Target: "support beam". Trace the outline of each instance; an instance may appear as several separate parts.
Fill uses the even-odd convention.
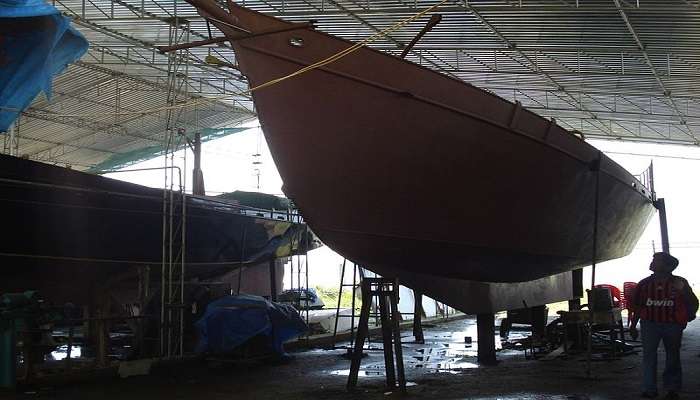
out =
[[[14,389],[16,382],[17,354],[16,347],[17,339],[15,321],[11,316],[6,319],[0,319],[0,390],[5,389]]]
[[[493,365],[497,364],[495,346],[495,319],[494,314],[477,314],[477,339],[478,345],[477,356],[477,360],[480,364],[489,365]]]
[[[192,191],[193,195],[205,196],[205,189],[203,173],[201,166],[202,151],[201,134],[200,132],[194,132],[194,139],[192,144],[192,148],[194,155],[193,178]],[[271,261],[271,276],[274,276],[274,261]],[[272,289],[275,289],[274,285]]]
[[[414,299],[414,304],[413,327],[413,332],[414,338],[416,343],[425,343],[424,336],[422,325],[422,316],[424,313],[422,302],[423,297],[421,293],[413,289]]]
[[[657,209],[659,213],[660,231],[661,235],[662,247],[662,251],[667,252],[667,254],[670,250],[668,230],[667,217],[665,203],[665,198],[658,198],[654,203],[654,205]]]

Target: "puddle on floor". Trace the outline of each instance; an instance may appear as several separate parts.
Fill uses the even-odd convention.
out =
[[[428,371],[449,372],[453,371],[458,372],[463,370],[468,369],[478,368],[480,366],[477,363],[466,361],[463,359],[450,359],[439,363],[419,364],[413,366],[413,368],[422,368]]]
[[[361,369],[358,374],[359,377],[384,377],[385,375],[384,370],[373,370]],[[330,372],[331,375],[345,376],[349,376],[350,369],[342,369],[340,370],[335,370]]]
[[[466,323],[454,331],[429,329],[425,331],[425,344],[410,342],[411,336],[405,337],[402,344],[404,362],[404,366],[407,372],[413,371],[425,373],[445,373],[458,374],[481,367],[477,362],[478,346],[476,324],[471,321],[465,321]],[[373,341],[372,346],[377,347],[375,351],[365,351],[366,356],[361,363],[359,377],[385,377],[383,354],[381,347],[381,342]],[[502,358],[516,356],[522,353],[512,350],[503,348],[500,336],[496,335],[495,340],[496,348]],[[529,336],[529,332],[512,331],[508,339],[511,341],[525,338]],[[349,376],[349,369],[343,369],[324,371],[333,375]]]

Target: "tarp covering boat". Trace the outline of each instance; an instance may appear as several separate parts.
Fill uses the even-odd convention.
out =
[[[266,337],[266,343],[270,350],[279,355],[285,355],[283,343],[306,332],[308,327],[294,307],[286,304],[273,303],[259,296],[244,295],[223,297],[209,304],[204,315],[195,325],[199,335],[199,341],[195,351],[202,353],[227,354],[254,337],[261,336]]]
[[[38,94],[42,91],[50,97],[53,77],[61,72],[71,63],[78,59],[87,51],[88,43],[81,33],[71,26],[69,18],[62,16],[57,9],[41,0],[0,0],[0,132],[6,132],[22,111],[26,109]]]
[[[182,251],[188,277],[208,278],[218,276],[237,267],[262,263],[277,258],[301,253],[318,246],[318,242],[304,224],[245,215],[243,207],[220,199],[203,196],[185,196],[184,219],[182,194],[172,194],[176,207],[171,220],[167,209],[164,216],[164,198],[169,199],[171,192],[0,154],[0,206],[4,212],[0,235],[0,292],[33,289],[41,290],[45,296],[56,294],[63,298],[78,294],[73,288],[128,272],[137,266],[152,265],[159,271],[164,257],[163,228],[167,232],[171,223],[174,228],[174,252]],[[184,222],[186,238],[183,248],[177,228]]]
[[[238,190],[236,191],[222,194],[217,196],[219,198],[236,201],[241,205],[260,209],[271,210],[286,210],[292,207],[291,202],[287,199],[282,197],[264,193],[243,191]]]

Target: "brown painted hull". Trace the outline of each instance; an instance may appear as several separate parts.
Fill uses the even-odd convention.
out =
[[[574,292],[574,279],[571,272],[565,272],[525,282],[511,282],[505,283],[483,282],[459,279],[454,279],[436,276],[429,271],[422,273],[414,273],[410,271],[392,269],[387,267],[375,267],[373,271],[387,278],[398,278],[402,285],[409,287],[431,298],[446,304],[464,313],[473,314],[492,313],[522,308],[526,305],[531,307],[569,300],[580,296]]]
[[[413,273],[489,282],[516,282],[533,280],[591,264],[596,176],[589,166],[600,152],[562,128],[516,105],[472,86],[386,54],[364,48],[333,63],[253,92],[262,128],[285,184],[284,191],[300,207],[306,219],[323,242],[344,256],[369,267],[396,269]],[[629,254],[653,213],[650,197],[633,176],[605,156],[601,158],[598,262]],[[254,87],[293,72],[349,47],[349,42],[306,28],[241,39],[233,42],[239,66]],[[232,5],[235,23],[253,32],[286,29],[288,23]],[[291,41],[304,45],[292,47]],[[191,0],[197,6],[204,1]]]

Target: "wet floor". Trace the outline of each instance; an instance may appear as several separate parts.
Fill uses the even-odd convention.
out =
[[[407,332],[403,333],[402,348],[407,379],[417,384],[407,389],[410,398],[436,398],[490,400],[589,400],[638,399],[641,392],[639,387],[641,358],[639,352],[620,359],[593,363],[591,377],[587,375],[585,357],[581,355],[563,355],[537,360],[529,359],[523,351],[524,347],[512,344],[528,337],[530,332],[522,330],[512,331],[507,341],[502,343],[500,337],[495,337],[499,364],[495,366],[480,366],[477,361],[478,342],[476,332],[476,324],[473,318],[427,328],[425,332],[425,344],[416,344]],[[357,390],[371,399],[371,393],[383,390],[385,396],[389,393],[385,387],[385,367],[380,343],[373,342],[362,361]],[[685,398],[700,399],[700,348],[696,358],[687,357]],[[343,361],[342,368],[321,370],[319,375],[328,374],[345,378],[349,375],[349,361]],[[696,323],[693,327],[693,334],[686,335],[686,346],[698,349],[700,326]],[[334,350],[334,354],[341,360],[342,350]]]
[[[438,325],[425,328],[424,335],[424,344],[414,343],[414,338],[406,332],[402,332],[402,349],[405,369],[416,369],[426,373],[458,373],[466,369],[478,368],[477,358],[478,344],[476,323],[472,318],[461,321],[456,321],[442,326]],[[376,341],[365,346],[364,356],[359,374],[360,377],[384,377],[386,372],[381,343],[376,343],[377,338],[372,338]],[[509,350],[503,350],[500,336],[495,335],[496,348],[502,360],[516,357],[524,357],[524,352]],[[529,336],[529,332],[511,332],[508,341],[515,341]],[[349,368],[335,370],[323,371],[334,375],[347,376],[349,372]],[[338,345],[349,347],[350,342],[345,342]],[[336,350],[340,355],[344,354],[344,350]]]
[[[497,340],[497,345],[503,348],[496,354],[499,362],[496,366],[479,366],[476,361],[477,342],[475,320],[467,319],[425,328],[425,344],[410,343],[413,338],[404,331],[402,344],[407,381],[412,382],[405,395],[385,386],[383,352],[375,337],[364,359],[356,391],[349,392],[345,389],[350,363],[343,355],[346,351],[316,349],[294,352],[292,360],[286,363],[267,363],[240,365],[214,365],[198,362],[160,369],[147,376],[60,386],[39,387],[30,392],[13,396],[0,393],[0,398],[75,400],[86,399],[114,400],[118,399],[141,400],[165,399],[192,400],[198,399],[217,400],[245,399],[266,400],[316,399],[333,400],[406,398],[410,399],[539,400],[604,400],[639,399],[641,354],[634,354],[618,359],[593,363],[593,377],[586,376],[585,359],[579,356],[533,360]],[[694,321],[685,332],[682,356],[685,378],[683,399],[700,399],[700,322]],[[510,338],[525,336],[526,332],[514,332]],[[660,367],[665,358],[661,354]]]

